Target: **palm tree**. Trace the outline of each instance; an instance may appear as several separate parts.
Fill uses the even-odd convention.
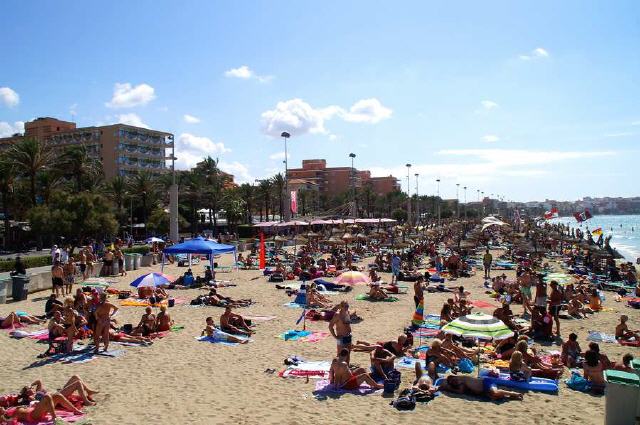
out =
[[[283,213],[285,207],[283,203],[284,196],[285,182],[283,175],[279,173],[272,178],[273,183],[273,187],[278,198],[279,202],[279,210],[280,220],[282,220],[284,216]]]
[[[223,189],[225,185],[229,180],[229,176],[221,171],[218,166],[219,160],[215,158],[215,160],[208,156],[201,162],[196,165],[196,173],[200,174],[204,179],[206,193],[209,200],[209,218],[214,234],[217,234],[217,213],[219,209],[219,205],[223,194]]]
[[[4,227],[5,234],[4,239],[3,248],[6,249],[10,236],[10,226],[9,215],[10,203],[12,199],[14,178],[14,172],[12,163],[7,160],[6,155],[2,155],[0,158],[0,192],[2,204]]]
[[[63,181],[63,177],[55,171],[51,170],[44,170],[37,175],[37,184],[39,189],[40,189],[42,200],[45,205],[48,205],[52,194],[55,189],[61,185]]]
[[[129,183],[125,177],[121,176],[117,176],[105,183],[105,192],[110,195],[115,202],[118,214],[122,214],[123,206],[125,201],[125,197],[127,193],[127,188],[129,187]]]
[[[50,166],[53,160],[52,151],[42,142],[34,138],[25,138],[11,146],[7,153],[9,159],[13,164],[17,172],[28,177],[30,185],[30,198],[32,206],[36,206],[36,176]]]
[[[228,190],[225,194],[222,200],[222,204],[224,208],[228,226],[232,233],[237,233],[237,223],[246,214],[246,202],[239,195],[238,190]]]
[[[131,179],[129,186],[129,195],[137,195],[141,196],[142,202],[143,223],[146,223],[146,219],[148,211],[147,204],[147,200],[149,199],[157,200],[158,185],[156,177],[147,170],[137,172]]]
[[[204,185],[202,176],[196,173],[188,171],[183,171],[180,175],[179,179],[180,183],[180,193],[182,194],[181,199],[185,199],[188,203],[191,214],[191,230],[193,234],[198,234],[198,224],[200,220],[198,213],[198,209],[202,203],[203,193],[203,187]]]
[[[248,224],[252,224],[252,217],[254,204],[255,188],[251,184],[247,183],[243,183],[239,188],[239,193],[240,197],[244,200],[245,204],[245,208],[244,221]]]
[[[272,183],[270,179],[265,179],[260,181],[259,190],[260,196],[264,205],[265,209],[265,216],[266,220],[268,220],[271,202],[272,188]],[[272,220],[274,219],[273,214],[273,208],[272,211]]]
[[[96,158],[90,155],[85,145],[77,145],[66,149],[61,156],[58,167],[62,175],[71,177],[75,182],[75,188],[77,192],[81,191],[88,185],[85,183],[92,183],[96,176],[100,175],[102,172],[101,162]]]

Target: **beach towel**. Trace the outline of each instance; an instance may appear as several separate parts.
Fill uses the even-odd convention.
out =
[[[21,331],[18,330],[10,332],[10,336],[17,339],[23,338],[27,338],[37,340],[49,340],[49,334],[48,329],[43,329],[35,331],[31,332]]]
[[[325,339],[329,336],[328,332],[313,331],[303,330],[288,330],[283,333],[275,337],[287,341],[295,341],[310,342],[314,343]]]
[[[283,304],[285,307],[294,308],[306,308],[306,305],[300,304],[298,304],[294,302],[291,302]]]
[[[213,337],[203,336],[199,337],[195,337],[195,339],[201,342],[215,343],[218,344],[226,346],[232,346],[241,345],[239,344],[241,343],[224,341],[224,340]],[[243,338],[239,336],[235,335],[234,336],[238,338]],[[250,338],[248,342],[251,342]]]
[[[611,334],[607,334],[603,332],[595,331],[589,331],[586,339],[589,341],[599,342],[606,343],[613,343],[617,342],[615,337],[616,336]]]
[[[427,338],[434,338],[440,333],[440,329],[439,328],[435,329],[429,328],[420,328],[412,332],[414,339]]]
[[[372,394],[383,390],[377,390],[371,387],[366,384],[362,384],[358,389],[352,390],[338,389],[332,384],[330,384],[328,380],[320,380],[316,382],[315,388],[314,395],[330,395],[345,394],[347,393],[357,395],[365,395]]]
[[[387,297],[387,298],[383,300],[379,300],[371,299],[370,298],[368,294],[360,294],[355,297],[356,300],[366,301],[375,302],[381,302],[379,301],[386,302],[395,302],[400,300],[396,297]]]
[[[61,419],[66,423],[74,423],[84,418],[84,414],[77,415],[71,412],[63,410],[56,409],[56,413],[57,417]],[[51,419],[42,420],[37,422],[16,422],[16,424],[27,425],[55,425],[56,423]],[[14,422],[8,422],[12,424]],[[49,417],[49,415],[46,416]]]
[[[480,300],[473,300],[469,302],[472,306],[479,308],[497,308],[498,306],[491,303]]]
[[[244,318],[253,321],[268,321],[273,320],[277,318],[277,316],[272,316],[254,315],[244,315]]]
[[[278,375],[283,378],[299,378],[328,379],[329,377],[330,362],[324,361],[304,361],[294,365],[292,365],[281,371]]]

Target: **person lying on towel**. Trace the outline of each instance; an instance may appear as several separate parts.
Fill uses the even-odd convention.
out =
[[[250,341],[247,339],[239,338],[229,334],[222,331],[216,327],[212,317],[206,317],[206,328],[202,331],[201,336],[206,336],[215,340],[220,341],[235,343],[245,344]]]

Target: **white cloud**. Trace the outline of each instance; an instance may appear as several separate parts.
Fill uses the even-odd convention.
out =
[[[384,119],[390,118],[392,114],[392,110],[383,106],[379,100],[374,98],[358,100],[349,110],[349,111],[342,114],[344,120],[350,122],[363,122],[375,124]]]
[[[184,121],[187,123],[193,124],[200,123],[201,121],[199,118],[188,114],[184,114],[183,117]]]
[[[114,86],[114,91],[111,101],[106,103],[105,105],[110,108],[127,108],[137,106],[145,105],[154,99],[155,99],[155,89],[150,85],[143,83],[133,87],[130,83],[116,83]]]
[[[285,153],[283,152],[278,152],[269,156],[269,159],[274,160],[281,160],[281,161],[285,159]],[[287,158],[290,158],[290,154],[287,153]]]
[[[605,134],[604,137],[608,138],[612,138],[625,137],[632,136],[636,133],[630,132],[621,132],[617,133],[613,133]]]
[[[8,87],[0,87],[0,103],[2,103],[8,107],[13,107],[19,104],[20,98],[17,92],[12,89]]]
[[[275,109],[266,111],[261,114],[262,122],[262,130],[265,134],[278,138],[284,130],[294,136],[304,135],[308,133],[315,134],[327,134],[328,132],[325,127],[325,121],[337,117],[349,122],[361,122],[374,124],[391,116],[392,110],[383,106],[377,99],[364,99],[354,103],[348,111],[339,106],[333,105],[322,108],[315,108],[301,99],[297,98],[278,102]]]
[[[224,75],[229,78],[236,78],[248,80],[251,79],[255,79],[262,83],[268,82],[272,80],[274,76],[262,76],[257,74],[251,69],[247,65],[243,65],[239,67],[227,70]]]
[[[475,185],[493,180],[498,180],[507,177],[537,177],[553,173],[558,163],[574,161],[592,158],[599,158],[616,155],[614,151],[546,151],[503,149],[461,149],[459,150],[442,150],[437,152],[438,160],[432,163],[412,164],[411,173],[419,173],[421,181],[420,187],[434,187],[434,180],[440,177],[443,181],[464,182]],[[392,168],[369,167],[373,176],[384,176],[393,175],[402,179],[407,174],[406,167],[400,166]]]
[[[144,128],[151,128],[147,124],[143,122],[141,118],[135,113],[127,113],[125,114],[121,114],[117,116],[117,123],[118,123]]]
[[[519,58],[526,61],[540,59],[548,58],[549,57],[549,53],[544,48],[538,47],[533,50],[529,53],[527,54],[519,55]]]
[[[487,110],[491,110],[496,108],[499,106],[496,102],[489,100],[482,100],[481,103],[482,107]]]
[[[232,151],[225,147],[224,143],[220,142],[213,142],[209,137],[198,136],[188,133],[182,133],[176,140],[176,155],[178,159],[175,166],[180,169],[189,169],[193,167],[204,158],[208,156],[213,156],[230,152]]]
[[[486,142],[491,143],[499,141],[500,139],[498,136],[490,134],[486,135],[481,138]]]
[[[17,133],[24,133],[24,122],[20,121],[16,121],[13,125],[7,122],[0,121],[0,137],[9,137]]]
[[[335,134],[329,134],[328,138],[330,141],[334,141],[338,140],[339,136],[338,136]]]
[[[236,161],[230,162],[220,161],[218,165],[220,169],[234,176],[234,181],[236,184],[249,183],[253,183],[255,179],[250,173],[248,168],[244,165]]]

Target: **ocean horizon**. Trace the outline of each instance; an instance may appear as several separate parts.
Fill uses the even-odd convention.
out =
[[[610,244],[614,248],[629,261],[635,262],[640,256],[640,215],[635,214],[631,215],[595,215],[590,219],[579,224],[573,216],[563,216],[549,221],[552,223],[560,223],[567,224],[573,228],[578,228],[584,231],[592,231],[598,228],[601,228],[605,237],[612,235]]]

